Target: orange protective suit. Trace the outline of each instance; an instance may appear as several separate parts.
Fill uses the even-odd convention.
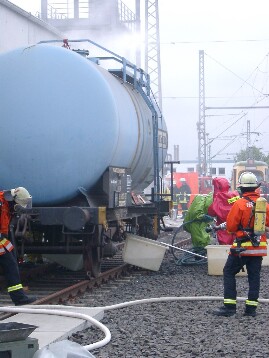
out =
[[[241,238],[246,238],[246,233],[243,229],[248,227],[253,228],[254,224],[254,216],[252,213],[253,207],[253,203],[261,196],[255,192],[245,192],[243,196],[232,208],[227,218],[226,225],[227,231],[231,232],[236,233],[236,237]],[[261,237],[259,246],[253,246],[250,240],[241,243],[241,247],[247,249],[241,253],[241,256],[267,256],[267,245],[266,234],[262,234]],[[269,204],[267,204],[266,209],[266,221],[265,225],[269,227]],[[231,248],[236,248],[238,243],[234,242]],[[250,201],[244,198],[247,197],[252,201]]]
[[[6,250],[10,252],[11,251],[12,251],[14,247],[11,242],[7,239],[9,227],[10,219],[11,218],[9,206],[8,202],[4,199],[4,192],[0,192],[0,235],[1,233],[0,242],[0,255],[6,254]]]

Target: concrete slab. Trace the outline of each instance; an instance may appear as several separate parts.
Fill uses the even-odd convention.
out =
[[[38,339],[38,343],[40,349],[49,344],[66,339],[73,333],[83,330],[91,325],[91,323],[82,319],[60,316],[55,315],[35,314],[31,314],[19,313],[0,322],[8,322],[16,322],[38,326],[38,328],[28,337]],[[99,321],[104,317],[104,311],[101,309],[82,307],[74,307],[72,308],[60,306],[59,310],[63,311],[79,313],[88,315],[94,318]],[[42,306],[35,306],[38,308],[42,308]],[[27,308],[27,306],[21,306],[23,307]],[[87,344],[93,343],[92,341]]]

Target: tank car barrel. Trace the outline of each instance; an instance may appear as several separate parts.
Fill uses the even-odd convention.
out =
[[[89,40],[82,39],[71,42],[85,42],[99,48],[95,57],[88,56],[88,50],[75,50],[57,45],[61,40],[45,41],[33,46],[19,48],[0,55],[0,107],[1,129],[0,133],[1,149],[0,164],[5,170],[5,175],[0,178],[1,188],[16,188],[18,183],[28,189],[33,199],[33,208],[16,207],[13,235],[17,241],[18,253],[60,254],[61,260],[64,254],[79,253],[83,255],[84,269],[96,277],[100,272],[101,258],[115,253],[112,241],[122,241],[125,237],[125,231],[134,230],[140,234],[156,236],[159,229],[158,218],[169,212],[169,202],[161,201],[159,173],[167,153],[168,137],[166,125],[158,107],[151,96],[149,75],[123,57]],[[153,183],[151,201],[144,198],[143,191]]]
[[[0,163],[6,170],[1,182],[3,188],[16,187],[18,182],[29,190],[33,198],[33,206],[56,206],[65,205],[80,195],[78,188],[83,187],[88,191],[93,189],[108,167],[119,167],[131,169],[131,190],[141,192],[157,178],[168,147],[161,139],[162,146],[158,145],[160,139],[167,138],[167,130],[164,120],[154,111],[154,107],[137,78],[126,72],[126,67],[131,64],[125,59],[108,50],[108,54],[115,56],[117,61],[122,61],[123,71],[108,70],[74,51],[51,45],[47,43],[13,50],[0,55],[0,76],[1,80],[0,95],[0,113],[2,129],[0,135],[3,151],[0,159]],[[10,161],[17,170],[10,169]],[[110,60],[111,56],[99,58]],[[14,137],[13,133],[21,133]],[[23,147],[23,151],[15,150]],[[138,90],[134,90],[135,83]]]

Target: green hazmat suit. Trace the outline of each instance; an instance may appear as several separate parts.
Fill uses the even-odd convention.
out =
[[[207,246],[210,242],[210,234],[205,231],[205,229],[209,222],[213,221],[213,217],[207,215],[208,207],[212,204],[213,200],[213,192],[205,195],[197,195],[192,202],[188,210],[183,222],[184,226],[184,230],[191,234],[192,242],[193,247],[203,247]]]

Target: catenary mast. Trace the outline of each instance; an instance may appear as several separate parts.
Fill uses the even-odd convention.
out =
[[[207,166],[206,139],[205,116],[205,92],[204,69],[204,51],[200,49],[199,54],[199,122],[197,123],[198,137],[198,172],[200,176],[207,174]]]

